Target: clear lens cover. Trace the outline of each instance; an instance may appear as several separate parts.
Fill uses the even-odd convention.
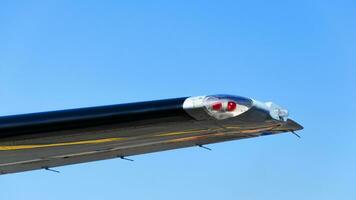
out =
[[[229,118],[237,116],[247,111],[252,105],[252,101],[253,100],[242,97],[227,95],[215,95],[211,96],[206,96],[203,101],[205,107],[209,114],[210,115],[215,118],[220,120]]]

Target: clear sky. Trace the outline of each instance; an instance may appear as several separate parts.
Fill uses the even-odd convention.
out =
[[[0,1],[0,115],[5,115],[72,108],[140,101],[184,96],[225,93],[246,96],[264,101],[271,100],[289,109],[292,117],[306,128],[300,132],[301,140],[290,134],[286,134],[208,145],[214,150],[210,152],[199,148],[190,148],[131,157],[136,161],[110,160],[57,168],[62,174],[40,171],[0,176],[0,200],[25,199],[29,200],[96,199],[206,199],[271,199],[275,200],[296,199],[356,199],[356,124],[355,120],[356,104],[355,81],[356,67],[356,1],[301,0],[297,1],[83,1]]]

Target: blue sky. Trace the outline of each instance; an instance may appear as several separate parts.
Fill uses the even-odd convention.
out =
[[[111,160],[57,168],[63,173],[59,174],[42,171],[36,171],[0,177],[0,199],[44,199],[48,200],[71,199],[207,199],[355,199],[356,161],[356,126],[355,122],[356,100],[355,86],[356,60],[356,3],[351,1],[300,0],[295,1],[103,1],[0,1],[0,114],[5,115],[139,101],[185,96],[222,93],[242,95],[265,101],[271,100],[289,109],[292,117],[305,126],[300,140],[290,134],[286,134],[210,145],[212,152],[194,148],[134,156],[135,162],[127,162],[120,160]]]

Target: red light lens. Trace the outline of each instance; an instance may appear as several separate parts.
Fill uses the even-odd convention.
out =
[[[220,111],[222,108],[222,103],[218,102],[219,103],[215,103],[212,105],[212,109],[216,111]]]
[[[236,109],[237,105],[235,102],[230,102],[232,101],[228,102],[227,109],[229,112],[234,111]]]

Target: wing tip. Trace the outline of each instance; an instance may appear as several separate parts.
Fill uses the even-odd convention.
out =
[[[286,125],[291,131],[296,131],[303,130],[304,128],[303,126],[291,119],[288,119]]]

